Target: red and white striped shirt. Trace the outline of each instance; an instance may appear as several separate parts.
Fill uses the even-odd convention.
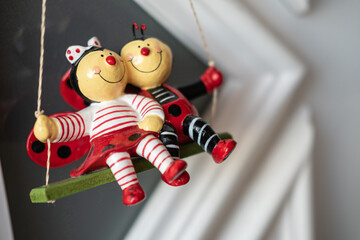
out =
[[[147,116],[152,115],[156,115],[164,120],[164,113],[162,107],[154,100],[140,95],[130,94],[125,94],[112,101],[106,101],[98,103],[93,103],[88,107],[75,113],[65,116],[53,118],[57,120],[59,128],[59,134],[54,142],[66,142],[81,138],[86,135],[90,135],[90,140],[94,139],[108,133],[120,130],[127,127],[137,125]]]

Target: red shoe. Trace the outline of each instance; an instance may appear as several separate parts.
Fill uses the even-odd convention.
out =
[[[175,187],[184,185],[188,183],[190,179],[190,176],[187,171],[184,171],[179,177],[175,179],[171,182],[169,182],[163,177],[165,176],[162,176],[162,180],[166,183],[171,186],[174,186]]]
[[[137,204],[141,202],[141,201],[145,199],[145,194],[142,188],[139,183],[137,183],[128,187],[123,190],[123,204],[128,206]]]
[[[212,152],[212,156],[215,162],[218,163],[222,163],[230,154],[234,149],[237,143],[234,140],[230,139],[224,139],[226,140],[221,140],[214,148]]]
[[[182,174],[184,173],[187,166],[187,163],[184,161],[180,159],[175,159],[170,165],[162,176],[162,177],[165,181],[166,182],[171,183],[176,179]]]

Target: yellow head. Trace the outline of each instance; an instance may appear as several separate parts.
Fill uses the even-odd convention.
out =
[[[144,89],[153,88],[159,86],[166,81],[170,74],[172,67],[172,53],[169,47],[165,44],[159,40],[155,38],[148,38],[144,40],[135,40],[128,43],[122,48],[121,53],[122,58],[125,60],[127,68],[128,74],[128,79],[129,83],[137,87]]]
[[[77,84],[78,88],[82,95],[83,95],[90,100],[98,102],[109,101],[115,99],[123,94],[127,83],[127,79],[124,62],[120,56],[114,52],[106,49],[99,49],[85,54],[79,61],[77,65],[73,70],[75,75],[72,80],[75,85]]]

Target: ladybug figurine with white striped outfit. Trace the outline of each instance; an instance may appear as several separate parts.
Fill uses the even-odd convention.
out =
[[[195,107],[188,101],[203,94],[210,93],[222,84],[222,74],[214,67],[209,67],[201,77],[199,81],[191,85],[176,89],[164,83],[169,76],[172,68],[172,53],[170,48],[163,42],[155,38],[144,38],[145,25],[140,25],[141,37],[136,39],[136,31],[140,28],[135,24],[133,24],[133,33],[135,40],[131,41],[124,46],[121,51],[121,56],[126,62],[128,70],[129,83],[134,86],[140,89],[139,94],[154,99],[163,107],[165,115],[165,123],[163,128],[160,132],[160,138],[174,157],[179,157],[178,145],[193,140],[207,152],[212,155],[213,159],[216,163],[222,163],[230,154],[236,146],[236,142],[231,139],[221,140],[209,124],[200,117]]]
[[[130,156],[135,155],[143,157],[152,163],[161,173],[164,180],[169,184],[181,180],[184,185],[189,179],[188,174],[185,170],[187,165],[185,161],[178,159],[174,160],[161,141],[157,138],[157,134],[163,126],[164,118],[163,108],[155,100],[140,95],[124,93],[128,78],[125,63],[119,55],[112,51],[102,48],[96,37],[89,40],[87,47],[77,46],[72,46],[67,49],[66,56],[72,67],[70,74],[70,82],[73,88],[82,98],[91,104],[87,107],[77,112],[51,118],[43,115],[38,118],[34,127],[34,134],[39,141],[44,142],[49,138],[52,143],[73,141],[88,136],[91,147],[87,157],[82,165],[71,172],[73,177],[108,166],[111,170],[123,191],[123,204],[128,205],[135,205],[145,198],[145,194],[138,181]]]

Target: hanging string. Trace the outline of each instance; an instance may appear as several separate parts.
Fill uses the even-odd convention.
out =
[[[51,144],[50,139],[47,139],[48,150],[47,153],[47,164],[46,179],[45,178],[46,182],[45,180],[46,184],[44,185],[48,186],[49,182],[49,177],[50,173],[49,175],[50,164],[51,148],[50,149]]]
[[[200,22],[197,14],[192,0],[189,0],[190,5],[198,28],[198,30],[201,36],[205,51],[206,51],[208,58],[208,65],[209,67],[213,67],[215,64],[210,53],[210,52],[205,36],[200,24]],[[217,102],[217,89],[215,88],[213,92],[212,99],[211,117],[211,121],[212,123],[215,117]]]
[[[45,34],[46,6],[46,0],[43,0],[42,3],[41,27],[40,48],[40,57],[38,87],[37,109],[35,112],[35,117],[37,118],[44,113],[44,110],[41,110],[41,101],[42,89],[43,75],[44,55],[44,42]],[[50,139],[47,139],[47,148],[48,146],[47,155],[47,168],[45,180],[45,185],[48,186],[49,182],[49,178],[50,172],[49,174],[50,166],[51,146],[51,144]],[[49,201],[49,203],[53,203],[56,201]]]
[[[38,89],[37,108],[37,109],[35,112],[35,117],[38,118],[38,116],[39,116],[45,112],[42,110],[41,109],[41,100],[42,90],[43,72],[44,46],[45,28],[46,8],[46,0],[43,0],[42,3],[42,7],[41,24],[41,28],[40,47],[40,59],[39,70]]]
[[[208,58],[208,63],[209,67],[210,67],[214,66],[214,62],[210,53],[205,36],[200,24],[197,13],[196,13],[194,5],[192,0],[189,0],[190,5],[192,9],[193,14],[196,21],[197,26],[201,36],[205,50],[207,54]]]

